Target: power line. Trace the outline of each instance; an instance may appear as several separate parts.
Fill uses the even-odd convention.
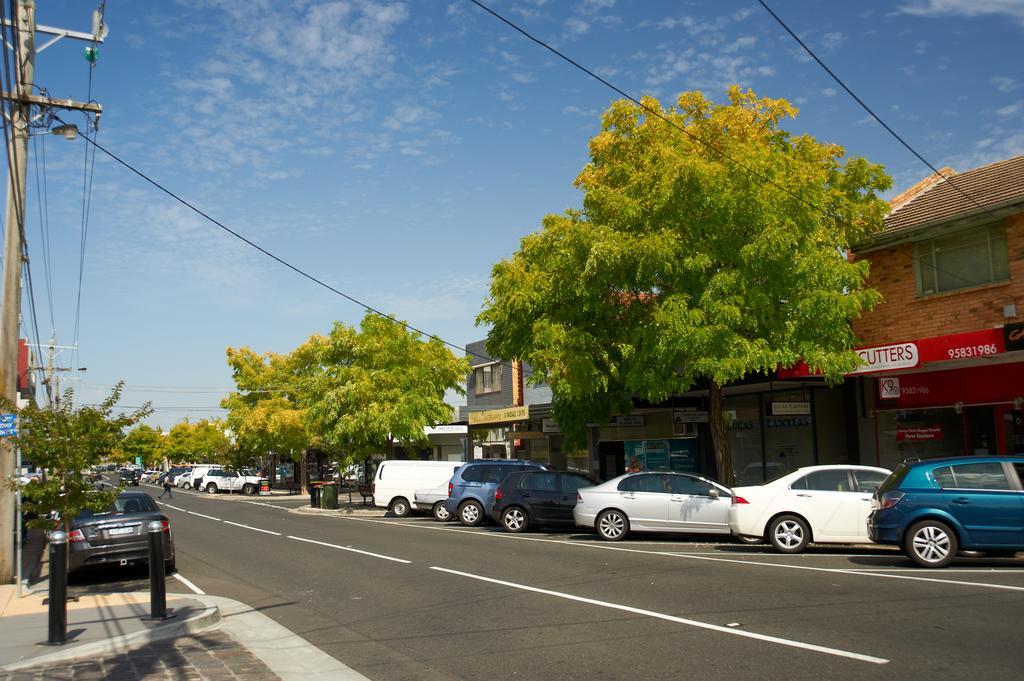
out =
[[[977,207],[996,218],[989,208],[981,204],[962,190],[948,177],[943,174],[929,161],[897,133],[879,116],[841,79],[817,55],[763,0],[757,0],[766,11],[821,68],[861,106],[864,110],[904,147],[919,160],[947,183],[958,193]]]
[[[282,258],[222,223],[122,159],[89,137],[83,136],[85,141],[143,180],[237,239],[266,256],[310,281],[334,293],[380,317],[430,339],[438,341],[446,346],[489,362],[499,362],[489,356],[469,350],[465,347],[456,344],[397,319],[360,300],[340,290]],[[506,365],[511,366],[511,362],[500,362]],[[57,120],[63,123],[58,116]]]
[[[35,171],[40,225],[40,239],[43,261],[48,307],[51,324],[51,331],[55,333],[55,322],[52,287],[51,251],[49,235],[48,202],[45,169],[45,135],[41,147],[38,141],[39,135],[32,137],[36,152],[33,158]],[[42,164],[42,173],[39,172]]]
[[[667,118],[660,112],[645,105],[641,101],[530,33],[513,22],[477,0],[468,0],[472,3],[536,44],[549,51],[642,109],[688,137],[717,153],[731,163],[757,178],[794,198],[806,206],[843,225],[850,226],[845,220],[797,194],[763,174],[753,169],[726,153],[717,146],[688,131],[682,126]],[[970,284],[977,283],[961,275],[933,266],[934,271],[947,274]],[[914,257],[915,262],[922,259]]]

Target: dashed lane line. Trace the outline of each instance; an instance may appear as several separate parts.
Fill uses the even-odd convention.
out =
[[[230,521],[225,520],[221,522],[227,524],[251,530],[277,536],[281,536],[281,532],[276,532],[247,525]]]
[[[615,603],[593,599],[562,592],[544,589],[435,566],[431,566],[431,570],[517,589],[630,613],[740,637],[836,656],[879,665],[889,663],[887,659],[819,645],[733,628]]]
[[[287,538],[299,541],[323,546],[373,557],[404,564],[411,564],[412,561],[353,548],[304,538],[295,536],[288,535]]]
[[[159,504],[172,509],[183,512],[187,512],[186,509],[185,509],[168,504],[164,503],[158,501]]]
[[[189,514],[219,522],[223,522],[221,519],[211,516],[196,512],[195,511],[187,510],[186,512]]]

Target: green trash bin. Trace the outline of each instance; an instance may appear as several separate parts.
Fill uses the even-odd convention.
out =
[[[320,501],[320,508],[325,509],[339,509],[338,496],[338,487],[337,483],[331,482],[321,484]]]

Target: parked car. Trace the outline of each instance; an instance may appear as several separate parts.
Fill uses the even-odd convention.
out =
[[[1024,550],[1024,456],[1003,456],[998,457],[958,457],[901,463],[876,491],[867,525],[868,534],[873,542],[899,546],[914,562],[923,567],[939,568],[948,566],[960,550],[980,551],[1010,556]]]
[[[126,485],[137,486],[140,484],[140,474],[138,470],[130,469],[121,469],[119,473],[119,478],[122,483]]]
[[[430,488],[449,482],[456,468],[462,465],[459,461],[386,460],[378,464],[371,491],[375,506],[385,508],[395,516],[402,517],[408,516],[412,509],[412,503],[417,489]]]
[[[414,494],[414,505],[417,511],[430,512],[437,521],[445,522],[453,518],[444,505],[448,497],[448,483],[447,481],[434,488],[416,490]]]
[[[233,470],[218,468],[211,468],[205,474],[200,485],[194,488],[198,490],[213,494],[223,491],[230,492],[240,492],[247,495],[255,494],[259,491],[260,478],[256,476],[247,476]]]
[[[596,486],[578,490],[574,515],[575,525],[596,529],[601,538],[611,541],[621,540],[631,532],[669,532],[711,534],[729,534],[729,509],[732,501],[730,490],[716,482],[696,475],[670,472],[643,472],[625,474]]]
[[[804,551],[809,543],[864,543],[868,541],[866,521],[871,508],[872,494],[890,473],[886,468],[848,465],[820,465],[804,467],[762,485],[734,488],[729,520],[731,531],[740,538],[768,541],[778,552],[797,553]]]
[[[489,515],[494,502],[494,494],[500,482],[510,473],[525,470],[546,470],[546,467],[535,462],[511,459],[482,459],[465,463],[455,471],[449,484],[449,497],[445,503],[445,509],[465,526],[477,526]]]
[[[165,479],[169,479],[172,485],[175,485],[178,476],[190,471],[192,467],[186,466],[173,466],[168,470],[157,477],[156,484],[162,485]]]
[[[153,500],[147,493],[139,491],[126,491],[119,494],[114,503],[103,512],[84,512],[73,520],[68,535],[68,568],[70,573],[94,565],[124,565],[148,562],[148,522],[161,521],[164,553],[168,573],[175,569],[175,551],[169,520],[158,508]]]
[[[579,490],[600,485],[598,481],[578,473],[549,471],[517,471],[509,474],[499,485],[494,496],[495,501],[491,513],[492,519],[507,531],[515,533],[522,532],[532,527],[547,526],[574,527],[574,511]]]
[[[187,490],[192,488],[192,482],[194,469],[189,469],[181,473],[174,478],[173,484],[177,487]]]
[[[192,470],[191,475],[187,483],[183,484],[184,489],[190,488],[202,491],[205,488],[203,482],[206,475],[212,470],[217,470],[223,467],[218,464],[203,464],[195,466]]]

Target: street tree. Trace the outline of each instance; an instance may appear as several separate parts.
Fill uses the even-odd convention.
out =
[[[117,488],[98,490],[86,473],[93,467],[109,459],[121,446],[125,437],[124,432],[152,412],[148,402],[134,411],[114,413],[122,392],[124,382],[119,382],[102,402],[96,405],[74,407],[72,390],[65,391],[61,400],[49,408],[41,408],[33,402],[19,410],[20,425],[18,435],[13,438],[14,445],[20,449],[23,457],[46,471],[45,478],[21,485],[25,501],[25,510],[38,516],[31,524],[48,528],[50,514],[56,512],[68,528],[72,519],[87,510],[100,511],[109,506],[117,496]],[[11,409],[6,402],[3,408]]]
[[[237,464],[255,459],[262,459],[272,452],[301,452],[318,440],[307,427],[306,409],[300,402],[301,374],[312,369],[303,359],[303,345],[294,352],[287,354],[270,353],[258,354],[247,347],[227,349],[227,359],[237,390],[221,401],[221,406],[228,410],[227,423],[235,438]],[[300,478],[305,479],[304,472],[300,470]]]
[[[583,193],[583,208],[545,216],[541,230],[522,239],[519,251],[493,267],[489,297],[477,321],[491,326],[487,348],[501,357],[525,359],[533,368],[532,380],[551,384],[554,415],[571,441],[582,440],[587,422],[605,422],[611,414],[630,406],[633,396],[659,403],[698,384],[708,386],[711,434],[720,481],[732,485],[734,478],[726,420],[721,407],[721,386],[749,375],[791,366],[801,359],[834,383],[858,364],[850,321],[879,301],[879,293],[865,285],[869,263],[847,259],[847,248],[881,229],[888,205],[877,196],[892,183],[881,167],[860,158],[845,158],[843,147],[785,131],[780,123],[798,113],[786,100],[758,98],[752,91],[731,87],[725,104],[715,104],[698,92],[684,92],[670,108],[649,97],[640,105],[618,100],[604,113],[600,132],[589,143],[590,159],[574,182]]]
[[[326,337],[315,336],[297,351],[296,360],[306,365],[304,398],[308,405],[307,420],[312,430],[329,446],[346,451],[356,460],[390,452],[394,443],[413,446],[429,443],[423,427],[450,422],[452,408],[443,400],[448,390],[464,394],[464,381],[470,365],[465,358],[457,357],[437,338],[423,339],[419,333],[408,329],[400,322],[367,312],[358,329],[337,322]]]
[[[201,419],[191,423],[187,418],[172,427],[168,434],[165,452],[170,460],[180,462],[196,462],[225,463],[227,455],[231,447],[231,443],[225,432],[226,426],[224,422],[218,419]]]
[[[163,463],[167,437],[159,427],[153,427],[146,424],[141,424],[128,431],[120,447],[122,455],[119,459],[133,460],[140,456],[145,468],[161,467]]]

